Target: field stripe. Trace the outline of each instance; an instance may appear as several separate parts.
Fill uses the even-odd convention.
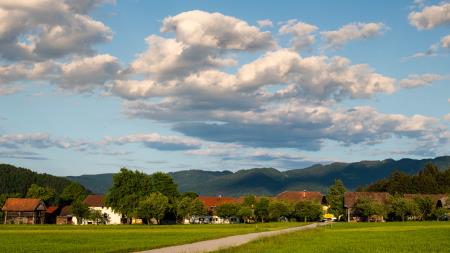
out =
[[[269,237],[288,233],[316,228],[318,226],[322,226],[327,223],[314,223],[312,224],[303,226],[284,229],[273,231],[262,232],[231,236],[218,239],[202,241],[188,244],[167,247],[156,249],[138,252],[139,253],[193,253],[210,252],[232,247],[236,247],[264,237]]]

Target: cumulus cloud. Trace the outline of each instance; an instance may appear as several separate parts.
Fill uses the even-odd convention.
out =
[[[439,26],[446,25],[450,24],[450,3],[443,2],[439,4],[426,7],[420,11],[414,11],[409,14],[408,17],[410,24],[414,26],[420,30],[431,29],[435,28]]]
[[[102,23],[84,14],[88,10],[74,9],[68,2],[52,0],[34,1],[11,1],[7,0],[0,3],[0,23],[2,24],[0,28],[0,57],[8,60],[19,61],[24,60],[39,61],[57,58],[73,53],[78,54],[88,54],[93,52],[93,44],[110,41],[112,38],[112,33],[111,29]],[[90,3],[85,6],[95,6]]]
[[[263,19],[265,20],[258,20],[257,23],[259,27],[273,27],[273,23],[272,21],[268,19]]]
[[[107,82],[115,79],[119,77],[121,66],[117,58],[106,54],[89,57],[77,58],[70,62],[60,65],[60,74],[56,80],[53,80],[60,88],[74,90],[80,92],[88,91],[98,87],[102,87]]]
[[[448,35],[444,37],[441,40],[441,47],[445,48],[450,49],[450,35]]]
[[[122,145],[132,143],[141,143],[149,148],[166,151],[175,151],[186,150],[199,149],[202,144],[201,142],[192,138],[180,136],[163,136],[156,133],[149,134],[141,134],[129,135],[121,137],[104,137],[104,143],[109,144],[113,144]]]
[[[184,12],[172,17],[165,18],[161,28],[161,32],[167,32],[174,31],[177,41],[181,42],[188,45],[201,46],[211,48],[237,50],[256,50],[272,48],[275,44],[269,32],[261,32],[257,27],[251,26],[245,21],[230,16],[226,16],[220,13],[210,13],[198,10]]]
[[[420,74],[422,75],[412,74],[414,75],[409,75],[408,78],[400,80],[399,83],[403,88],[412,88],[429,85],[435,81],[437,81],[445,79],[445,77],[441,75],[435,74]]]
[[[295,20],[289,20],[288,22],[280,27],[279,32],[282,34],[292,34],[293,38],[290,43],[294,49],[299,51],[310,48],[315,42],[315,37],[314,33],[316,32],[318,28],[316,26],[302,22],[298,22]]]
[[[387,27],[382,23],[352,23],[342,26],[339,30],[321,32],[321,34],[325,44],[324,49],[341,49],[344,45],[353,40],[358,40],[369,39],[381,35]]]

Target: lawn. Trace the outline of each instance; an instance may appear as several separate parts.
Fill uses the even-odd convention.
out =
[[[294,226],[299,226],[303,223],[267,223],[258,225],[250,224],[216,225],[169,225],[165,226],[127,225],[105,226],[85,225],[81,226],[59,225],[0,225],[0,252],[6,252],[10,253],[17,252],[128,252],[156,248],[171,245],[181,244],[233,235],[264,231],[274,230]]]
[[[394,223],[336,223],[331,226],[322,227],[312,230],[299,232],[263,239],[235,248],[219,251],[220,253],[267,252],[305,252],[309,253],[322,252],[344,253],[351,252],[373,252],[377,253],[392,252],[418,253],[427,252],[450,252],[450,222],[396,222]]]

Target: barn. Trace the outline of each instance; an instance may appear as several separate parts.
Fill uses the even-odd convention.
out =
[[[30,198],[8,198],[1,210],[4,212],[4,224],[45,224],[45,217],[47,209],[45,204],[42,200],[38,199]]]

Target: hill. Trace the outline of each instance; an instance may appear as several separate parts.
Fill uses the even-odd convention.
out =
[[[63,177],[59,177],[47,174],[40,174],[24,168],[16,167],[12,165],[4,164],[0,164],[0,194],[14,194],[18,193],[21,195],[25,196],[29,188],[32,184],[36,184],[40,186],[47,186],[51,188],[55,189],[57,194],[61,194],[64,188],[73,181]]]
[[[442,170],[450,167],[450,156],[444,156],[431,159],[424,159],[420,160],[408,159],[402,159],[397,161],[392,159],[388,159],[380,161],[364,161],[353,163],[334,163],[326,165],[315,165],[302,169],[297,169],[285,171],[281,171],[271,168],[257,168],[245,170],[240,170],[236,172],[224,171],[220,172],[216,171],[190,170],[181,171],[170,173],[182,192],[191,191],[204,195],[223,195],[238,196],[246,194],[269,195],[273,195],[286,190],[302,190],[326,192],[328,187],[333,183],[335,179],[341,179],[349,190],[354,190],[358,187],[368,185],[377,180],[387,177],[394,171],[402,171],[408,174],[414,174],[424,168],[427,163],[432,163]],[[88,175],[67,177],[80,183],[92,191],[98,193],[104,193],[111,186],[113,174],[101,174],[97,175]]]

